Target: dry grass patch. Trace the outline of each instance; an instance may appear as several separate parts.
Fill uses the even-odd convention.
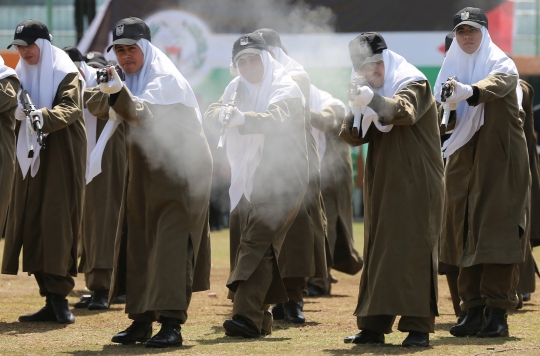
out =
[[[212,233],[212,244],[213,262],[211,291],[195,293],[190,308],[188,321],[182,330],[184,347],[163,350],[147,349],[143,345],[127,346],[114,344],[109,341],[113,335],[130,324],[121,305],[115,305],[107,312],[93,312],[86,310],[73,310],[77,320],[74,325],[64,326],[54,323],[18,323],[18,315],[36,311],[44,305],[44,299],[39,297],[37,286],[33,278],[22,273],[17,276],[0,275],[0,355],[146,355],[153,354],[174,355],[178,354],[205,355],[348,355],[356,354],[377,355],[396,355],[409,354],[432,355],[540,355],[540,296],[533,294],[532,301],[526,304],[523,310],[514,312],[509,316],[511,337],[499,339],[457,338],[451,336],[448,331],[455,321],[445,277],[439,277],[439,304],[441,316],[436,320],[436,333],[431,336],[431,347],[426,349],[406,349],[400,346],[405,334],[398,332],[387,335],[387,346],[354,346],[343,343],[343,337],[357,333],[356,321],[353,315],[357,298],[359,277],[335,273],[340,282],[334,285],[332,297],[306,299],[305,314],[308,322],[301,326],[275,321],[273,335],[257,340],[247,340],[225,337],[222,322],[231,315],[231,302],[226,299],[227,291],[225,285],[229,270],[228,231]],[[78,300],[84,287],[83,275],[76,278],[75,292],[69,297],[70,304]],[[355,233],[358,249],[362,251],[363,237],[361,224],[355,224]],[[209,297],[210,292],[217,293],[217,297]],[[157,332],[159,325],[155,323],[153,331]],[[3,239],[0,243],[0,253],[3,249]],[[535,255],[540,258],[539,250]]]

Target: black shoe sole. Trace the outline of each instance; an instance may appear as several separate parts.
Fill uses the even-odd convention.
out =
[[[124,341],[116,340],[115,342],[114,336],[111,340],[111,342],[112,342],[124,345],[132,345],[137,343],[137,342],[141,343],[145,343],[151,338],[140,338],[135,341]]]
[[[105,310],[109,309],[109,307],[101,304],[94,304],[90,303],[88,306],[88,310]]]
[[[258,338],[261,336],[254,333],[250,333],[246,332],[244,328],[238,327],[232,323],[226,323],[226,321],[223,325],[226,331],[226,335],[229,336],[240,336],[246,338]]]
[[[506,330],[501,333],[502,334],[492,335],[486,334],[482,334],[479,332],[476,336],[479,338],[487,338],[504,337],[509,337],[509,332],[510,331]]]

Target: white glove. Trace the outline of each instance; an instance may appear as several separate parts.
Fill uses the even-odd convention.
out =
[[[19,101],[18,103],[18,107],[16,108],[15,115],[16,120],[23,121],[26,117],[26,116],[23,110],[22,106]]]
[[[235,107],[233,110],[230,121],[228,127],[232,127],[242,125],[245,123],[245,115]],[[220,111],[219,117],[218,120],[222,125],[223,123],[225,118],[227,107],[222,107]]]
[[[354,104],[357,106],[366,106],[372,101],[374,94],[372,90],[367,86],[363,86],[360,88],[361,92],[355,97]]]
[[[457,103],[459,102],[467,99],[473,95],[473,91],[472,86],[465,84],[463,84],[455,80],[452,80],[451,83],[454,88],[452,95],[449,96],[446,100],[447,102],[452,103]]]
[[[112,66],[109,72],[112,76],[112,80],[107,83],[100,83],[99,85],[100,91],[106,94],[114,94],[119,92],[122,88],[123,84],[117,72]]]

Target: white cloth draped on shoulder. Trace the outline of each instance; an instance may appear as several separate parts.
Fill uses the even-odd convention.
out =
[[[33,102],[37,109],[45,108],[52,109],[52,104],[60,84],[64,79],[68,73],[79,73],[77,68],[68,55],[62,50],[52,45],[48,40],[42,39],[36,39],[36,43],[40,50],[40,61],[35,65],[28,65],[24,60],[20,59],[15,69],[21,83],[22,88],[27,90]],[[40,159],[39,155],[40,149],[36,135],[32,135],[34,154],[33,158],[28,158],[28,151],[25,132],[26,128],[24,124],[21,124],[18,134],[17,147],[17,158],[24,180],[31,166],[31,176],[34,177],[37,173],[39,169]]]
[[[434,96],[439,103],[442,85],[451,76],[457,76],[457,81],[461,83],[471,85],[476,83],[495,73],[499,73],[518,74],[517,69],[513,61],[498,47],[493,43],[487,29],[482,27],[482,38],[481,43],[477,51],[472,54],[465,53],[459,46],[458,41],[453,41],[444,60],[436,81],[434,89]],[[444,157],[448,157],[469,141],[484,123],[484,104],[480,104],[474,107],[470,106],[465,100],[458,103],[456,109],[456,125],[450,137],[443,145]],[[519,83],[516,87],[520,88]]]
[[[382,54],[385,70],[383,86],[380,88],[371,88],[374,92],[384,97],[391,98],[399,91],[412,82],[418,81],[427,80],[424,74],[400,55],[390,50],[385,49]],[[361,123],[363,138],[372,122],[378,130],[382,132],[389,132],[393,127],[393,125],[382,125],[379,120],[378,115],[371,108],[366,107],[363,119]],[[355,105],[349,101],[349,105],[356,119],[361,116],[361,107]],[[358,75],[353,68],[351,76],[351,79]]]
[[[15,70],[5,65],[5,63],[1,55],[0,56],[0,79],[3,79],[9,76],[13,76],[14,74],[16,77],[16,73]]]
[[[227,104],[236,87],[237,81],[241,81],[241,90],[238,95],[237,108],[242,112],[253,112],[262,113],[268,110],[271,104],[291,98],[301,98],[305,106],[305,100],[301,91],[282,65],[272,58],[268,52],[264,50],[260,54],[264,68],[264,75],[260,84],[252,84],[243,78],[240,72],[238,77],[234,78],[226,88],[223,97],[223,103]],[[225,143],[227,155],[231,168],[231,185],[229,190],[231,202],[231,211],[235,208],[243,194],[249,202],[253,186],[253,177],[260,160],[264,146],[264,134],[251,134],[241,135],[238,130],[238,126],[227,128]]]
[[[109,139],[115,131],[120,122],[119,120],[109,119],[103,129],[99,139],[97,139],[97,118],[88,111],[85,107],[84,111],[85,123],[87,135],[87,148],[86,183],[87,184],[91,182],[93,178],[102,172],[101,167],[102,158],[104,150]],[[84,74],[86,79],[86,87],[91,88],[97,86],[97,70],[87,65],[83,62],[81,62],[81,70]],[[115,112],[111,110],[110,115],[108,116],[116,118]]]
[[[282,65],[290,76],[297,76],[304,77],[309,79],[309,75],[305,70],[303,66],[290,57],[279,47],[275,47],[272,51],[274,53],[276,61]]]
[[[152,104],[164,105],[168,105],[180,103],[195,109],[199,120],[202,125],[202,118],[194,92],[187,81],[168,57],[151,43],[145,39],[141,39],[136,43],[142,50],[144,57],[144,62],[142,67],[138,72],[131,74],[125,73],[126,78],[125,83],[133,96],[139,101],[145,101]]]
[[[320,112],[329,106],[339,106],[346,110],[344,103],[338,99],[335,98],[330,94],[316,87],[315,85],[311,84],[310,87],[310,109]],[[317,146],[319,154],[319,159],[321,163],[326,150],[326,137],[325,132],[319,130],[313,126],[312,129],[312,133],[315,139]]]

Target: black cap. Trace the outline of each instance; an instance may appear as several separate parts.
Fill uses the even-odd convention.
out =
[[[14,36],[14,39],[11,43],[7,48],[9,49],[12,45],[23,46],[28,46],[32,44],[39,38],[45,39],[50,41],[50,36],[49,31],[46,25],[39,21],[30,19],[23,22],[17,25]]]
[[[142,38],[151,41],[151,33],[149,28],[144,21],[138,18],[134,17],[130,17],[121,20],[117,22],[113,31],[113,41],[111,45],[106,49],[108,53],[112,47],[117,44],[127,45],[131,45],[135,44]]]
[[[488,20],[486,16],[482,10],[478,8],[466,7],[455,14],[453,19],[454,21],[454,26],[453,31],[455,31],[458,26],[463,25],[467,25],[472,26],[478,28],[484,27],[488,28]]]
[[[385,41],[379,33],[373,32],[367,32],[361,34],[349,42],[349,51],[351,60],[355,69],[358,70],[364,64],[374,62],[378,62],[382,60],[382,51],[387,48]]]
[[[107,66],[107,61],[104,56],[101,52],[91,51],[92,52],[88,52],[84,57],[84,60],[89,66],[97,68],[103,68]]]
[[[287,55],[287,51],[283,45],[281,41],[280,36],[275,30],[268,28],[264,28],[254,31],[256,33],[260,33],[262,36],[264,40],[269,47],[277,47],[281,48]]]
[[[452,43],[455,36],[454,32],[450,32],[450,33],[446,35],[445,40],[445,53],[447,53]]]
[[[72,46],[68,46],[63,48],[63,49],[69,56],[71,60],[75,63],[78,68],[80,68],[80,62],[84,61],[82,54],[76,47]]]
[[[232,57],[232,61],[236,67],[236,60],[243,54],[251,53],[252,54],[260,54],[264,50],[268,51],[268,47],[261,34],[259,33],[251,33],[242,36],[236,40],[233,46]]]

